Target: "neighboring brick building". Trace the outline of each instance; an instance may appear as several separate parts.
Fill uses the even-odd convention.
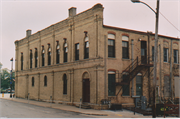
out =
[[[66,20],[61,21],[31,35],[31,30],[27,30],[26,37],[20,40],[15,41],[16,49],[16,61],[15,68],[16,76],[15,91],[16,97],[25,98],[29,95],[30,99],[41,100],[49,100],[51,95],[54,101],[65,102],[73,104],[79,103],[80,99],[84,102],[88,102],[94,105],[94,108],[98,107],[102,99],[110,99],[112,103],[134,104],[134,98],[143,95],[149,100],[151,96],[152,88],[153,70],[153,58],[154,34],[150,32],[145,32],[109,26],[103,25],[103,7],[101,4],[97,4],[82,13],[76,14],[76,8],[73,7],[69,9],[69,16]],[[159,35],[158,48],[160,55],[158,56],[157,75],[157,85],[158,97],[178,97],[174,84],[174,79],[178,81],[179,71],[178,69],[179,65],[179,43],[178,38],[175,38],[167,36]],[[130,65],[134,60],[134,66]],[[121,81],[123,77],[125,80]],[[136,65],[138,60],[139,64]]]

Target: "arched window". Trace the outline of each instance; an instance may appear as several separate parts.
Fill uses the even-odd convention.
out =
[[[32,87],[34,87],[34,77],[32,77]]]
[[[51,65],[51,51],[50,44],[48,44],[48,65]]]
[[[32,50],[30,50],[30,68],[32,68],[32,61],[33,59]]]
[[[113,34],[108,34],[108,57],[115,57],[115,35]]]
[[[75,45],[75,60],[79,60],[79,43],[78,43],[76,44]]]
[[[89,57],[89,39],[86,35],[85,39],[84,52],[84,59],[90,58]]]
[[[57,40],[56,53],[56,64],[59,64],[60,60],[59,62],[60,56],[60,49],[59,42]]]
[[[23,70],[23,53],[21,51],[21,70]]]
[[[63,94],[67,94],[67,77],[65,73],[63,76]]]
[[[37,48],[35,48],[35,68],[37,68],[38,56]]]
[[[47,86],[47,76],[44,76],[44,86]]]
[[[115,84],[115,72],[113,71],[109,71],[108,74],[108,96],[115,96],[116,89]]]
[[[42,66],[44,66],[45,57],[45,53],[44,46],[42,46]]]
[[[64,62],[67,62],[68,56],[68,47],[65,39],[64,48]]]
[[[130,92],[129,88],[130,88],[129,84],[124,84],[123,87],[123,91],[122,95],[125,96],[129,96]],[[128,83],[129,79],[129,74],[125,72],[123,72],[123,83]]]
[[[122,58],[127,59],[129,59],[129,42],[128,41],[129,37],[127,36],[122,36]]]

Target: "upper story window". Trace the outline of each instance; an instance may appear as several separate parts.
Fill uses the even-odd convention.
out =
[[[34,77],[32,77],[32,87],[34,87]]]
[[[75,45],[75,60],[79,60],[79,43],[78,43],[76,44]]]
[[[30,50],[30,68],[32,68],[32,61],[33,59],[32,50]]]
[[[38,59],[38,55],[37,48],[35,48],[35,68],[37,68]]]
[[[59,62],[60,58],[60,49],[59,42],[57,40],[56,53],[56,64],[59,64],[60,60]]]
[[[164,62],[168,62],[168,48],[164,48]]]
[[[90,58],[89,57],[89,39],[86,35],[85,39],[84,52],[84,59]]]
[[[47,86],[47,76],[44,76],[44,86]]]
[[[42,66],[44,66],[45,62],[45,53],[44,46],[42,46],[42,53],[41,51],[42,55]]]
[[[152,61],[154,61],[154,46],[152,46]]]
[[[48,46],[48,65],[51,65],[51,48],[49,43]]]
[[[174,50],[174,63],[178,63],[178,58],[179,54],[178,56],[178,50]]]
[[[108,34],[108,57],[115,57],[115,35],[113,34]]]
[[[129,59],[129,42],[128,41],[129,37],[127,36],[122,36],[122,58],[127,59]]]
[[[21,51],[21,70],[23,70],[23,53]]]
[[[66,39],[63,40],[65,40],[64,47],[64,62],[67,62],[68,58],[68,45],[67,47]]]

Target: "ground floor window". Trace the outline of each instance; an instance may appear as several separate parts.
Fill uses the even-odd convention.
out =
[[[116,89],[115,84],[115,72],[111,71],[109,72],[108,73],[108,96],[115,96],[115,92],[116,90],[115,87]]]
[[[137,75],[136,78],[136,94],[137,96],[141,96],[142,94],[142,76],[141,75]]]
[[[130,92],[129,88],[130,88],[129,84],[125,84],[127,85],[123,85],[123,91],[122,95],[125,96],[129,96],[130,95],[129,91]],[[128,83],[128,79],[130,79],[128,77],[130,76],[126,74],[124,74],[123,77],[123,81],[124,83]]]

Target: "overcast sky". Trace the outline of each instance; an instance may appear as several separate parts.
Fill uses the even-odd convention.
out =
[[[14,41],[19,40],[25,37],[27,29],[31,29],[33,34],[34,33],[41,30],[49,26],[67,18],[68,16],[68,9],[71,7],[77,7],[77,14],[90,8],[97,3],[101,3],[104,8],[104,25],[108,25],[113,26],[124,28],[137,30],[146,32],[147,31],[152,31],[154,34],[155,28],[155,15],[148,7],[143,4],[139,3],[132,3],[131,0],[84,0],[80,1],[74,0],[31,0],[0,0],[0,57],[0,61],[3,65],[3,68],[7,68],[11,69],[11,64],[10,59],[13,57],[15,60],[15,48]],[[160,12],[169,19],[172,24],[180,30],[180,0],[160,0]],[[169,23],[161,14],[159,17],[159,34],[175,37],[180,37],[180,32]],[[156,0],[142,0],[151,6],[155,11],[156,7]],[[12,68],[14,69],[15,64]]]

